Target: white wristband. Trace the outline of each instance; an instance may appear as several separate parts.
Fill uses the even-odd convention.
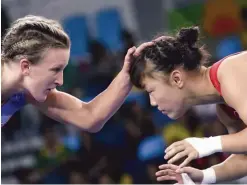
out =
[[[207,168],[209,169],[202,170],[203,174],[203,179],[201,184],[211,184],[216,183],[216,176],[215,172],[213,168]]]
[[[194,181],[193,183],[193,180],[189,177],[187,173],[182,173],[181,175],[183,180],[183,184],[185,184],[196,185]]]
[[[196,185],[194,181],[193,183],[193,180],[189,177],[187,173],[183,173],[181,174],[182,178],[182,181],[183,179],[182,184],[185,184]],[[176,183],[173,185],[178,185],[181,183]]]
[[[201,138],[190,138],[184,139],[188,142],[197,150],[199,154],[199,158],[201,158],[212,154],[217,152],[221,152],[222,150],[221,136],[215,136],[217,137]]]

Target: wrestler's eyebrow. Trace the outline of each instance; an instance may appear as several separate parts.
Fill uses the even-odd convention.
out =
[[[65,66],[61,64],[58,65],[54,65],[53,68],[63,68]]]
[[[55,64],[55,65],[50,68],[62,68],[66,67],[62,64]]]
[[[65,65],[56,65],[52,67],[51,66],[50,70],[58,72],[63,70],[64,66]]]

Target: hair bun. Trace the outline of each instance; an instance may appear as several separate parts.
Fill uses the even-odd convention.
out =
[[[199,28],[197,27],[191,27],[187,28],[182,28],[177,35],[177,38],[179,42],[188,44],[188,45],[192,47],[193,46],[194,46],[198,39],[199,35]]]

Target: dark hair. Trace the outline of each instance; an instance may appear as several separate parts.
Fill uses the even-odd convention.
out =
[[[199,35],[199,27],[190,27],[188,28],[183,28],[179,31],[177,35],[173,37],[169,36],[165,37],[160,40],[154,40],[154,44],[145,48],[142,52],[141,55],[136,58],[131,65],[130,72],[131,81],[135,86],[139,88],[143,88],[142,81],[145,76],[152,76],[152,72],[157,71],[165,72],[163,74],[168,74],[173,71],[177,67],[182,66],[186,70],[190,71],[195,70],[200,68],[202,64],[206,62],[209,55],[204,49],[203,47],[199,47],[197,43]],[[152,69],[147,69],[147,63],[152,63]]]
[[[70,47],[70,40],[68,36],[65,32],[62,27],[57,21],[40,16],[28,15],[24,17],[16,20],[11,26],[7,32],[3,39],[1,48],[2,50],[1,57],[2,61],[7,62],[16,60],[22,57],[27,58],[33,65],[39,62],[43,55],[43,51],[49,48],[66,48],[66,49]]]

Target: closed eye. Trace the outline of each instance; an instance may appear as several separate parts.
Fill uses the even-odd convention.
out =
[[[57,73],[61,71],[63,69],[59,67],[55,68],[52,68],[51,70]]]

